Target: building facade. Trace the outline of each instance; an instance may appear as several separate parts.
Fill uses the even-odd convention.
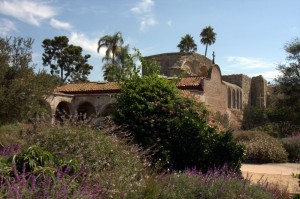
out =
[[[266,107],[267,97],[267,84],[262,76],[253,77],[251,78],[242,74],[226,75],[222,75],[220,67],[207,58],[196,53],[168,53],[144,57],[147,59],[152,59],[158,62],[161,66],[161,75],[171,78],[181,76],[180,81],[176,84],[179,89],[190,92],[212,112],[218,112],[221,114],[227,114],[233,127],[239,128],[243,117],[243,108],[248,105],[262,107]],[[77,114],[81,117],[87,117],[93,114],[100,116],[106,115],[112,107],[116,99],[115,96],[120,94],[120,86],[115,82],[87,82],[89,83],[67,84],[56,88],[53,94],[46,99],[50,106],[53,118],[53,122],[56,120],[61,120],[64,115],[73,115]]]

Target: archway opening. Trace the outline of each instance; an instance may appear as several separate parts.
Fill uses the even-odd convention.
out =
[[[228,88],[228,93],[227,94],[228,100],[227,98],[228,108],[231,108],[231,92],[230,88]]]
[[[69,118],[70,112],[69,104],[68,103],[63,101],[64,102],[61,102],[57,105],[55,113],[55,117],[56,121],[62,122],[67,119]]]
[[[233,108],[236,108],[236,95],[235,90],[233,90],[232,95],[233,104]]]
[[[77,110],[78,115],[78,119],[81,120],[87,119],[87,118],[91,117],[91,116],[96,114],[96,111],[94,107],[91,103],[87,102],[85,102],[81,104],[80,105]]]
[[[102,109],[101,114],[102,117],[108,116],[113,114],[112,113],[115,111],[115,104],[111,103],[107,105]]]

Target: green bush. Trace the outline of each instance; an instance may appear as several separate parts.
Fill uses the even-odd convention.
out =
[[[33,143],[40,146],[54,155],[59,160],[65,160],[76,159],[80,164],[89,169],[91,180],[101,184],[105,188],[119,192],[135,189],[143,182],[144,175],[146,175],[149,164],[145,159],[143,154],[138,147],[129,145],[126,140],[120,140],[117,136],[108,134],[102,131],[91,128],[87,126],[79,126],[65,125],[62,127],[53,127],[41,129],[41,131],[34,135],[29,135],[29,144]]]
[[[288,155],[286,151],[283,147],[281,143],[276,139],[263,132],[257,131],[241,131],[235,133],[234,140],[238,143],[242,144],[245,148],[246,149],[245,162],[254,163],[276,163],[287,162],[288,158]]]
[[[144,76],[133,75],[130,79],[125,79],[121,84],[122,95],[117,99],[116,108],[115,121],[120,124],[125,126],[126,130],[132,133],[135,142],[145,148],[152,148],[155,153],[153,157],[154,163],[159,167],[178,170],[195,167],[204,171],[211,167],[222,167],[225,163],[232,169],[240,169],[240,161],[243,154],[243,148],[232,141],[231,132],[221,132],[215,127],[208,125],[208,112],[203,105],[195,102],[180,95],[175,83],[174,78],[172,81],[157,75],[155,63],[142,60],[143,69],[147,70],[149,64],[152,72]]]
[[[285,149],[288,153],[288,158],[290,162],[295,162],[299,163],[300,161],[300,135],[296,136],[294,136],[281,139],[281,141]]]
[[[0,148],[2,144],[2,146],[6,146],[16,144],[23,145],[25,141],[20,135],[24,126],[24,125],[20,123],[17,123],[15,124],[0,125]]]
[[[248,199],[258,198],[265,199],[280,199],[289,198],[288,193],[280,190],[270,190],[267,182],[260,184],[254,185],[250,183],[249,179],[242,179],[237,175],[232,173],[228,173],[218,170],[216,171],[210,171],[205,174],[198,173],[194,171],[186,171],[182,173],[174,173],[157,176],[152,176],[146,180],[146,185],[136,192],[128,194],[128,198],[140,198],[155,199],[159,198],[164,199],[194,199],[192,198],[219,199],[239,198]]]

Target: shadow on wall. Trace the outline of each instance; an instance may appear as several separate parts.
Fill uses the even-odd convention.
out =
[[[67,119],[69,118],[70,112],[69,103],[63,101],[59,103],[56,109],[55,114],[55,120],[61,122],[62,122]]]
[[[78,116],[78,120],[83,120],[88,118],[92,116],[92,115],[96,115],[96,111],[94,106],[92,104],[88,102],[83,102],[85,103],[80,104],[77,110]]]

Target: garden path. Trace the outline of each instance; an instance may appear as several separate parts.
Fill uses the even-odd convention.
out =
[[[245,178],[248,174],[249,178],[251,175],[251,181],[255,183],[261,179],[261,180],[265,180],[267,179],[269,183],[278,183],[279,185],[283,187],[287,186],[290,193],[300,193],[300,188],[298,183],[298,179],[292,177],[293,172],[294,173],[300,173],[300,164],[292,163],[282,163],[278,164],[274,163],[269,163],[271,164],[242,164],[241,170]]]

